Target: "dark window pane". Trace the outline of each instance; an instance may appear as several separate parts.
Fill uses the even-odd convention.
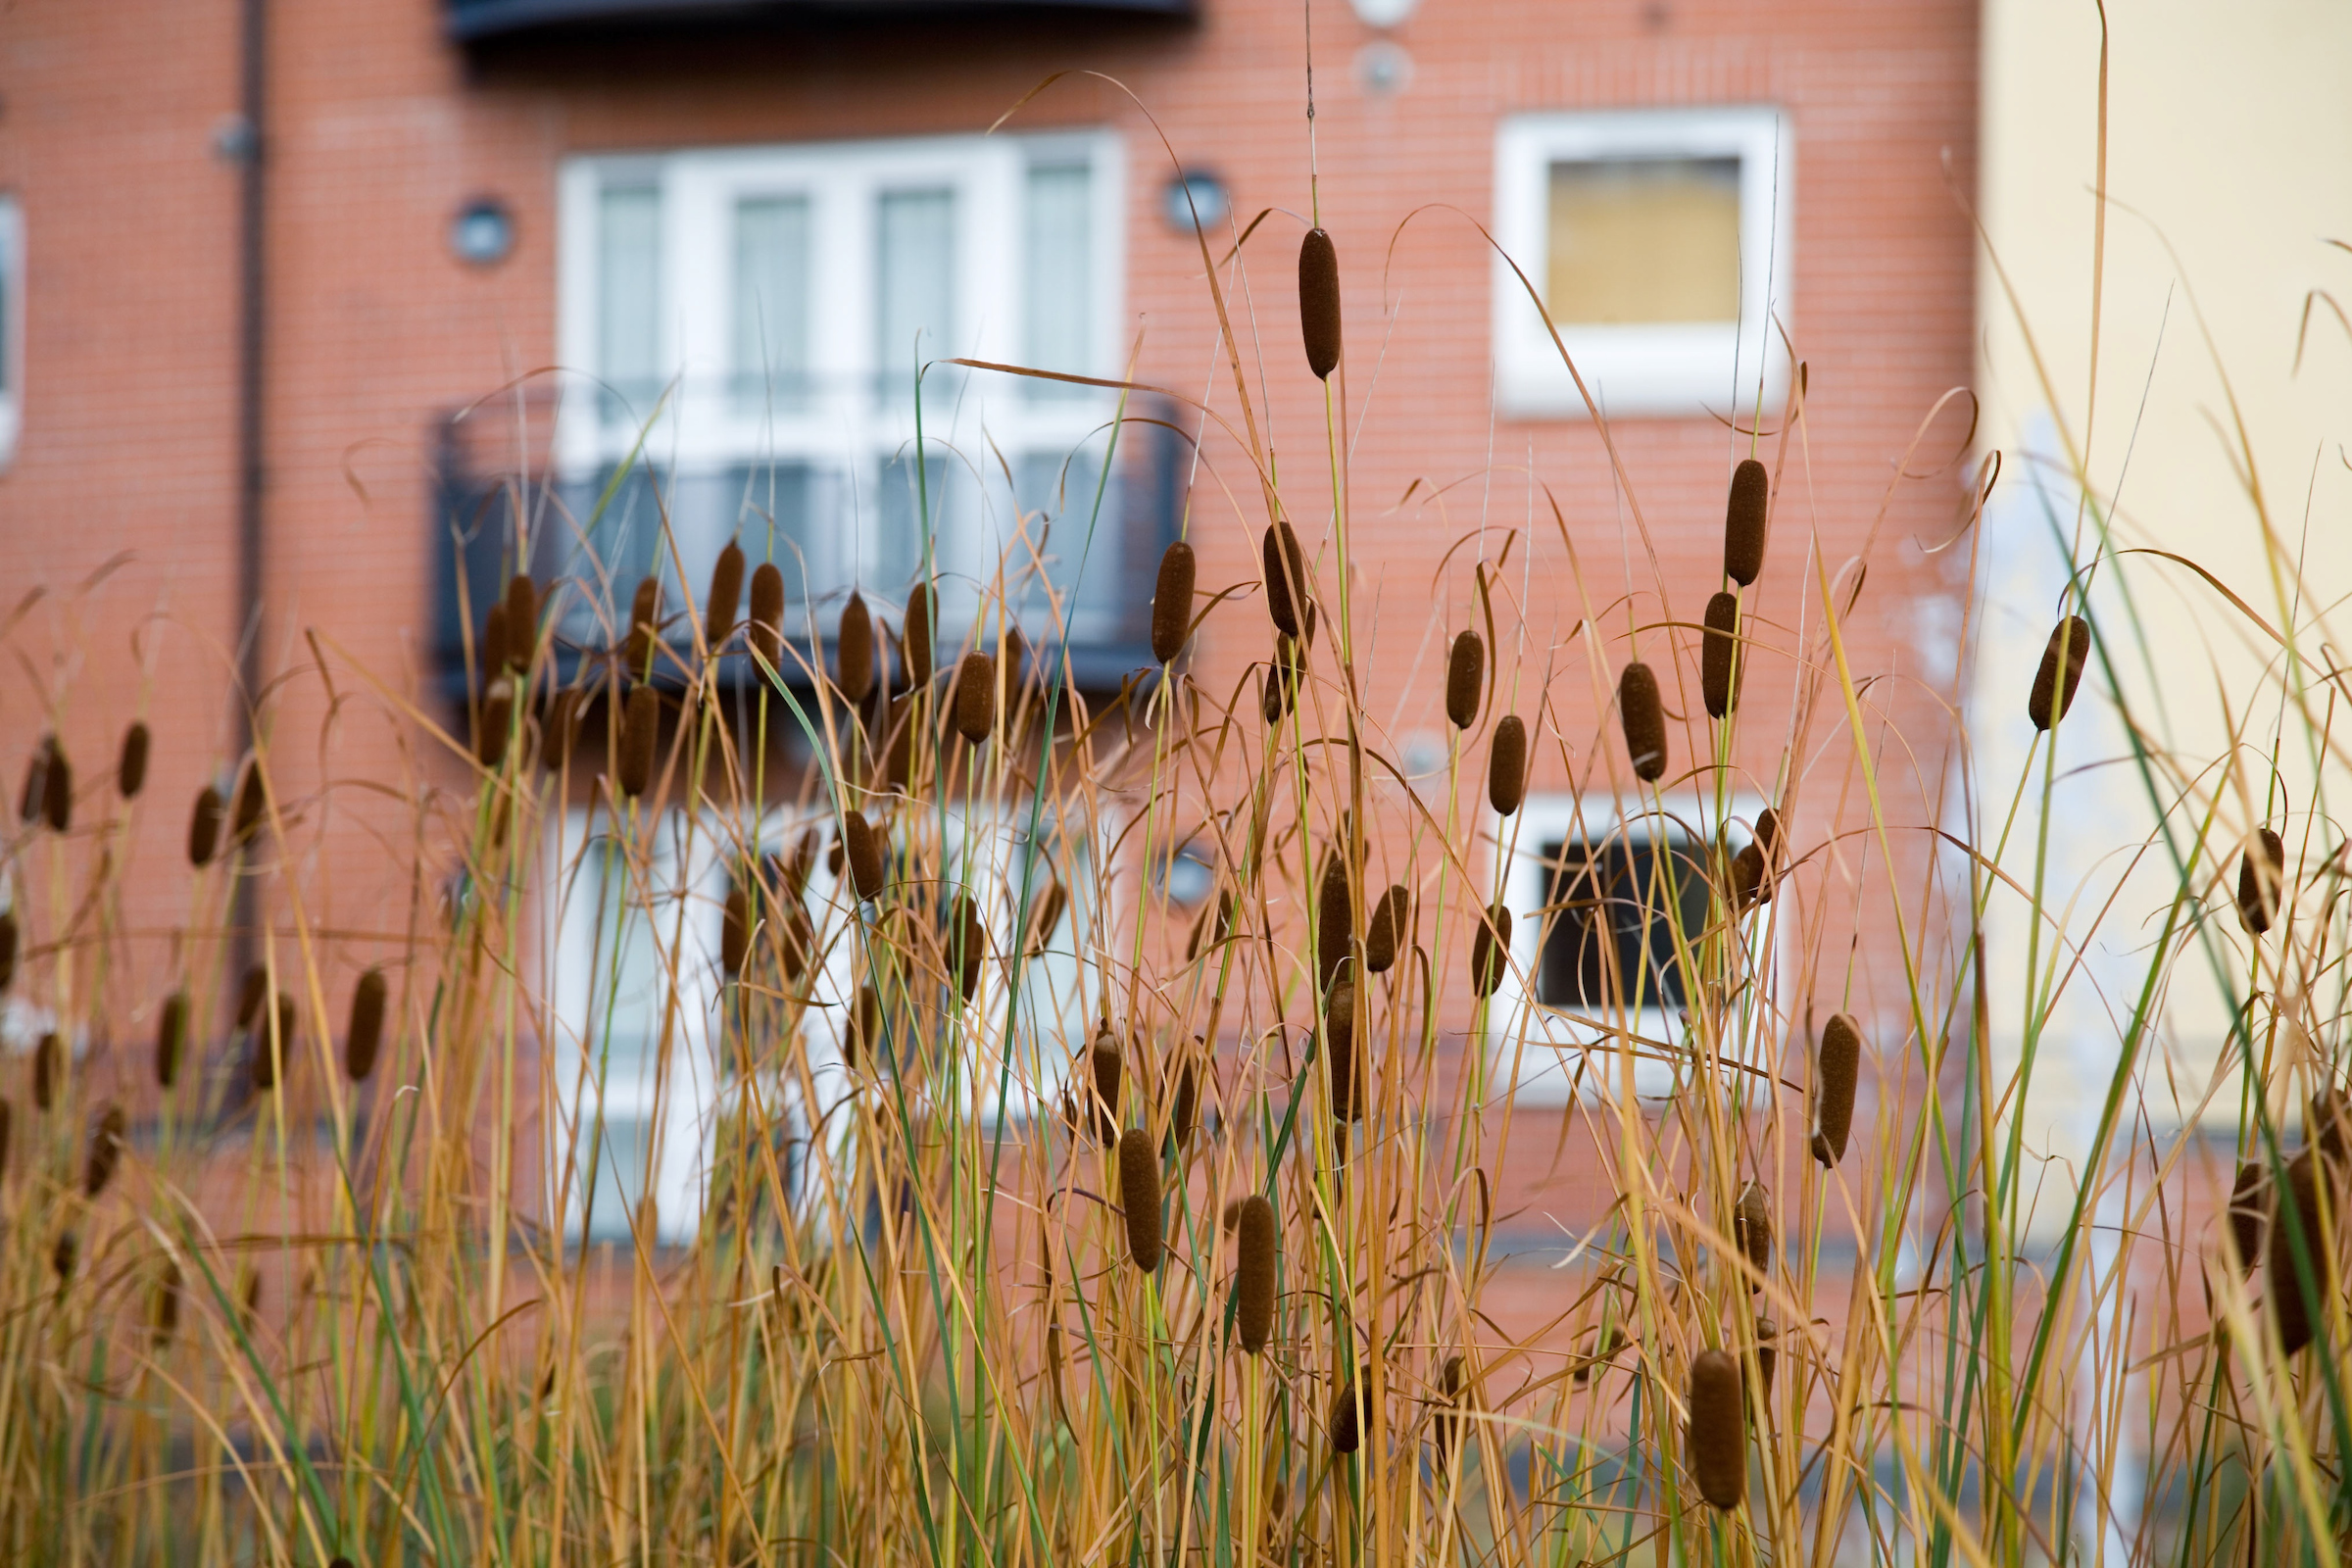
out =
[[[1676,956],[1676,909],[1685,943],[1697,939],[1708,913],[1708,891],[1690,844],[1679,838],[1666,839],[1663,857],[1657,840],[1614,838],[1600,845],[1555,842],[1542,848],[1547,882],[1545,902],[1551,920],[1537,975],[1538,1001],[1544,1005],[1593,1011],[1633,1002],[1638,994],[1642,1005],[1675,1007],[1687,1001],[1687,989]]]

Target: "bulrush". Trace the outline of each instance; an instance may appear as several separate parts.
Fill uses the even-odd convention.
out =
[[[6,991],[13,983],[19,956],[20,930],[13,910],[0,910],[0,992]]]
[[[492,603],[485,613],[478,653],[479,669],[484,682],[494,678],[506,671],[510,662],[507,607],[502,599]]]
[[[2232,1258],[2240,1273],[2250,1273],[2263,1256],[2265,1234],[2270,1221],[2267,1169],[2261,1161],[2245,1161],[2239,1166],[2230,1196],[2225,1233]]]
[[[985,653],[974,651],[965,655],[958,664],[954,691],[954,713],[957,731],[967,743],[977,746],[987,739],[995,725],[997,702],[995,662]]]
[[[154,1069],[159,1086],[167,1090],[172,1087],[186,1047],[191,1004],[187,993],[180,989],[165,999],[159,1013]]]
[[[1189,1144],[1198,1125],[1198,1111],[1201,1066],[1197,1057],[1188,1053],[1181,1056],[1170,1075],[1173,1085],[1170,1095],[1170,1111],[1167,1132],[1175,1147],[1181,1151]]]
[[[84,1197],[91,1200],[98,1198],[115,1177],[121,1159],[126,1128],[125,1114],[119,1105],[109,1104],[93,1126],[86,1154],[83,1181]]]
[[[1656,677],[1648,665],[1637,660],[1628,663],[1622,672],[1619,693],[1621,722],[1634,773],[1644,782],[1654,782],[1664,775],[1668,761],[1667,739],[1664,715]]]
[[[1491,739],[1488,784],[1490,803],[1498,815],[1507,817],[1517,812],[1524,799],[1528,766],[1528,739],[1524,721],[1516,714],[1506,714],[1496,724]]]
[[[957,893],[951,918],[951,956],[961,1000],[968,1004],[975,996],[987,952],[986,932],[981,922],[976,902],[968,892]]]
[[[730,885],[722,910],[721,945],[721,962],[723,971],[730,976],[741,974],[748,956],[752,918],[749,891],[738,879]]]
[[[705,611],[706,645],[714,657],[733,634],[744,582],[746,558],[738,542],[731,540],[720,553],[714,564]]]
[[[1732,870],[1733,902],[1736,910],[1743,911],[1751,906],[1770,901],[1771,885],[1763,853],[1756,844],[1751,843],[1741,849],[1734,858]]]
[[[854,808],[845,811],[841,840],[845,853],[845,863],[855,892],[860,902],[878,898],[886,886],[887,864],[887,845],[883,834],[859,811]]]
[[[1719,1348],[1700,1351],[1691,1364],[1689,1406],[1688,1462],[1702,1497],[1716,1508],[1728,1511],[1739,1507],[1743,1499],[1746,1480],[1745,1429],[1740,1366],[1735,1356]]]
[[[1769,477],[1763,464],[1752,458],[1741,461],[1735,469],[1729,493],[1724,553],[1724,574],[1742,587],[1752,584],[1760,573],[1764,556],[1769,494]]]
[[[528,671],[535,656],[539,629],[539,600],[535,582],[527,572],[518,572],[510,577],[505,598],[505,612],[508,665],[518,671]]]
[[[1304,609],[1309,596],[1308,579],[1301,544],[1288,519],[1279,519],[1266,529],[1261,542],[1261,558],[1269,616],[1278,632],[1296,639],[1303,634]]]
[[[1457,730],[1467,730],[1476,722],[1482,701],[1485,676],[1485,645],[1476,629],[1465,629],[1453,639],[1449,652],[1445,703],[1447,718]]]
[[[1261,1353],[1270,1339],[1278,1294],[1276,1217],[1270,1201],[1262,1194],[1251,1193],[1240,1200],[1234,1226],[1237,1235],[1236,1326],[1240,1346],[1249,1355]]]
[[[615,783],[623,796],[632,799],[642,796],[652,781],[659,739],[661,704],[658,692],[651,685],[639,684],[630,690],[624,703],[622,731],[616,763]]]
[[[1288,680],[1281,664],[1278,661],[1268,663],[1263,675],[1261,709],[1264,721],[1270,726],[1280,723],[1288,706]]]
[[[20,801],[20,820],[28,825],[40,820],[43,814],[44,792],[48,775],[48,755],[56,746],[54,735],[46,738],[28,759]]]
[[[1091,1116],[1082,1112],[1082,1125],[1092,1124],[1100,1141],[1107,1145],[1118,1135],[1120,1100],[1123,1077],[1123,1057],[1117,1035],[1106,1023],[1099,1028],[1090,1047],[1088,1068],[1095,1104]]]
[[[2079,614],[2063,617],[2051,633],[2029,695],[2029,716],[2037,730],[2048,730],[2068,713],[2077,693],[2090,642],[2090,627]],[[2060,665],[2063,656],[2064,673],[2061,680]]]
[[[1318,985],[1328,987],[1349,952],[1351,937],[1350,892],[1343,843],[1326,852],[1318,880],[1316,944]]]
[[[1750,1290],[1761,1290],[1763,1277],[1769,1277],[1773,1258],[1773,1229],[1768,1193],[1760,1183],[1750,1181],[1744,1185],[1737,1200],[1734,1216],[1734,1231],[1737,1244],[1759,1278],[1751,1283]]]
[[[1328,232],[1318,225],[1304,235],[1298,257],[1298,296],[1302,341],[1309,368],[1319,379],[1327,379],[1339,362],[1343,337],[1337,251]]]
[[[872,984],[860,986],[854,1007],[845,1023],[843,1043],[845,1065],[855,1069],[876,1059],[882,1044],[882,1011],[879,992]]]
[[[362,974],[354,989],[345,1042],[345,1065],[348,1076],[356,1083],[365,1081],[371,1073],[380,1049],[388,996],[387,980],[380,966],[372,966]]]
[[[187,842],[187,856],[192,866],[201,869],[209,865],[218,852],[225,814],[225,804],[218,788],[208,785],[198,792],[191,814]]]
[[[1400,951],[1409,940],[1411,917],[1410,892],[1398,883],[1390,887],[1374,905],[1370,914],[1365,946],[1365,967],[1368,973],[1383,973],[1393,966]]]
[[[73,806],[73,775],[71,763],[56,737],[51,735],[46,744],[43,757],[44,772],[40,792],[41,810],[50,829],[61,834],[70,831]]]
[[[119,753],[117,774],[118,792],[123,800],[136,798],[143,789],[150,760],[151,738],[148,726],[143,721],[135,721],[125,730]]]
[[[577,688],[566,688],[556,693],[548,707],[541,735],[539,760],[542,767],[551,772],[559,770],[568,761],[576,743],[580,714],[583,704],[582,694]]]
[[[1769,868],[1777,869],[1785,855],[1783,824],[1778,811],[1771,808],[1764,808],[1756,818],[1753,841],[1758,848]]]
[[[1489,997],[1496,990],[1505,971],[1511,939],[1512,913],[1504,904],[1498,902],[1486,910],[1474,935],[1471,952],[1471,976],[1474,993],[1479,998]]]
[[[1126,1225],[1130,1256],[1140,1270],[1150,1274],[1158,1268],[1164,1250],[1162,1226],[1159,1155],[1155,1143],[1145,1129],[1129,1128],[1120,1138],[1118,1149],[1120,1200]]]
[[[864,703],[876,681],[876,643],[872,617],[861,595],[854,591],[839,615],[836,636],[836,682],[844,697],[853,705]]]
[[[1844,1158],[1851,1127],[1862,1044],[1858,1028],[1850,1016],[1839,1012],[1831,1017],[1821,1036],[1816,1075],[1816,1131],[1812,1144],[1813,1155],[1826,1168],[1835,1166]]]
[[[1460,1419],[1456,1413],[1461,1401],[1463,1379],[1463,1356],[1453,1353],[1445,1361],[1438,1383],[1439,1406],[1432,1423],[1433,1444],[1439,1465],[1444,1466],[1447,1461],[1457,1437]]]
[[[781,665],[782,628],[785,606],[785,583],[780,569],[773,562],[763,562],[755,568],[751,577],[748,645],[760,662],[772,669]]]
[[[1731,713],[1738,695],[1735,681],[1739,612],[1738,597],[1730,592],[1719,592],[1712,596],[1705,611],[1701,664],[1703,702],[1710,716],[1720,719]]]
[[[623,662],[626,672],[634,679],[646,679],[650,674],[652,658],[661,618],[661,586],[658,577],[648,575],[640,580],[634,591],[629,622],[624,643]]]
[[[1066,910],[1067,905],[1067,892],[1059,880],[1049,876],[1044,888],[1033,897],[1029,913],[1026,938],[1023,945],[1024,953],[1031,957],[1041,955],[1050,944]]]
[[[2284,846],[2279,834],[2264,826],[2251,837],[2242,856],[2237,883],[2236,906],[2241,926],[2250,934],[2260,938],[2275,924],[2284,884]]]
[[[267,814],[267,791],[260,764],[257,759],[248,762],[243,770],[235,798],[230,826],[230,842],[240,848],[247,846],[258,836]]]
[[[910,591],[905,607],[902,641],[902,661],[906,682],[911,688],[919,689],[928,685],[934,674],[934,650],[937,614],[937,591],[929,582],[921,582]]]
[[[1370,1089],[1358,1014],[1356,988],[1352,978],[1345,974],[1330,987],[1325,1005],[1325,1036],[1330,1055],[1331,1103],[1335,1121],[1345,1124],[1363,1118],[1368,1106]]]
[[[1336,1454],[1355,1453],[1361,1446],[1365,1431],[1372,1426],[1370,1391],[1360,1373],[1351,1373],[1340,1385],[1333,1397],[1329,1417],[1331,1444]]]
[[[1151,643],[1154,660],[1165,665],[1180,656],[1189,635],[1197,578],[1196,553],[1189,544],[1179,539],[1168,546],[1159,564],[1152,603]]]
[[[158,1352],[170,1344],[178,1324],[181,1273],[176,1263],[167,1260],[155,1286],[150,1311],[151,1344]]]
[[[51,1268],[62,1285],[71,1279],[76,1266],[78,1254],[78,1244],[75,1235],[71,1230],[60,1233],[51,1252]]]
[[[61,1089],[64,1070],[63,1048],[58,1034],[51,1030],[41,1035],[36,1045],[32,1069],[32,1094],[36,1110],[45,1113],[53,1106]]]
[[[2324,1304],[2336,1281],[2326,1221],[2340,1217],[2341,1194],[2327,1194],[2335,1211],[2323,1216],[2320,1175],[2323,1165],[2308,1147],[2287,1163],[2285,1185],[2275,1212],[2268,1239],[2266,1293],[2284,1354],[2292,1355],[2313,1342],[2315,1326],[2295,1257],[2297,1241],[2317,1298]]]

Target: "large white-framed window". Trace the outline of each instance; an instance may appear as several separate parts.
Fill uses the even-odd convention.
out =
[[[617,583],[659,566],[657,486],[696,585],[730,536],[785,567],[794,616],[857,588],[889,599],[904,591],[919,566],[927,519],[942,574],[944,626],[967,614],[1004,551],[1025,536],[1013,597],[1038,603],[1074,581],[1104,465],[1115,393],[939,366],[953,356],[1102,377],[1119,373],[1125,206],[1121,142],[1106,130],[697,149],[570,159],[560,173],[560,358],[580,379],[558,416],[557,466],[581,521],[622,465],[636,463],[588,543]],[[1118,567],[1098,553],[1084,566],[1090,579]],[[1116,529],[1102,528],[1091,548],[1114,552]]]
[[[26,265],[22,206],[14,196],[0,193],[0,467],[5,467],[13,457],[22,427],[24,352]]]
[[[1635,1094],[1664,1097],[1678,1081],[1670,1055],[1685,1041],[1689,979],[1679,958],[1697,945],[1709,916],[1708,861],[1719,821],[1712,801],[1668,798],[1664,809],[1642,807],[1627,812],[1607,799],[1545,795],[1529,797],[1513,819],[1489,821],[1503,852],[1502,899],[1513,914],[1512,962],[1489,1005],[1487,1029],[1494,1099],[1509,1092],[1523,1104],[1559,1104],[1574,1098],[1610,1099],[1623,1090],[1622,1060],[1614,1048],[1632,1037]],[[1742,797],[1728,803],[1731,851],[1744,847],[1763,801]],[[1771,927],[1769,904],[1742,916],[1748,942],[1763,943]]]
[[[1793,134],[1788,115],[1770,106],[1524,114],[1504,120],[1496,137],[1494,236],[1535,286],[1594,399],[1609,417],[1728,416],[1762,396],[1772,405],[1785,393],[1789,362],[1781,333],[1788,324]],[[1494,267],[1495,397],[1506,416],[1583,417],[1588,409],[1517,273],[1498,256]]]

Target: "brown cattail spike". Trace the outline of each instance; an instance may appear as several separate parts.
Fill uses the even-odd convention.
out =
[[[1473,937],[1471,959],[1472,982],[1475,996],[1482,998],[1491,996],[1497,988],[1505,971],[1511,939],[1512,914],[1506,906],[1498,902],[1486,911]]]
[[[1740,850],[1734,858],[1732,873],[1734,908],[1740,911],[1770,900],[1771,884],[1763,853],[1756,844],[1751,843]]]
[[[150,756],[151,738],[148,726],[142,721],[135,721],[125,730],[119,754],[117,779],[119,793],[123,800],[133,799],[141,793],[146,777]]]
[[[267,814],[267,794],[261,768],[257,760],[244,768],[236,796],[231,821],[230,843],[239,847],[247,846],[257,837]]]
[[[1182,651],[1189,636],[1197,577],[1197,563],[1194,549],[1181,539],[1168,545],[1159,565],[1152,605],[1151,641],[1154,660],[1163,664],[1173,662]]]
[[[2260,1160],[2241,1163],[2232,1188],[2225,1233],[2232,1259],[2241,1273],[2250,1273],[2262,1257],[2264,1239],[2270,1219],[2267,1168]]]
[[[1310,229],[1302,240],[1298,258],[1298,294],[1302,341],[1309,368],[1319,379],[1328,379],[1340,360],[1342,338],[1342,321],[1338,265],[1333,241],[1327,231],[1319,226]]]
[[[49,827],[60,834],[70,831],[73,806],[73,775],[70,761],[59,744],[53,736],[47,747],[45,775],[42,787],[42,808]]]
[[[76,1266],[78,1250],[77,1239],[71,1230],[60,1234],[51,1251],[51,1267],[61,1283],[70,1280]]]
[[[1411,906],[1409,891],[1400,884],[1391,886],[1374,906],[1370,915],[1365,947],[1365,967],[1368,973],[1383,973],[1393,966],[1399,951],[1410,940]]]
[[[968,1004],[975,996],[986,954],[986,933],[979,916],[977,904],[969,893],[961,893],[956,899],[951,939],[953,946],[952,957],[961,1000]]]
[[[882,1011],[879,992],[870,984],[861,987],[845,1032],[844,1045],[845,1063],[854,1069],[875,1058],[882,1046]]]
[[[1332,1447],[1337,1454],[1355,1453],[1361,1446],[1365,1432],[1371,1425],[1370,1391],[1361,1375],[1350,1375],[1340,1386],[1333,1397],[1329,1419]]]
[[[887,866],[887,847],[883,836],[859,810],[852,809],[845,812],[842,836],[846,863],[854,890],[860,901],[871,900],[880,896],[886,884]]]
[[[1738,642],[1739,602],[1735,594],[1720,591],[1710,599],[1704,616],[1701,668],[1703,701],[1710,716],[1720,719],[1732,712],[1738,694],[1736,657]]]
[[[918,689],[929,685],[934,673],[934,646],[937,615],[937,592],[929,582],[917,584],[909,594],[906,606],[903,625],[902,656],[907,686]]]
[[[975,651],[964,656],[957,668],[954,694],[955,718],[958,733],[970,744],[977,746],[987,739],[995,724],[997,701],[995,662],[986,654]]]
[[[1757,1276],[1769,1276],[1773,1255],[1773,1227],[1768,1195],[1762,1184],[1750,1181],[1744,1185],[1737,1200],[1734,1217],[1735,1241]],[[1762,1289],[1762,1280],[1751,1281],[1751,1289]]]
[[[1316,941],[1318,984],[1327,987],[1349,952],[1352,933],[1350,892],[1343,845],[1326,853],[1318,881]]]
[[[0,992],[4,992],[12,985],[17,966],[20,943],[20,930],[13,910],[0,910]]]
[[[63,1050],[59,1036],[53,1031],[42,1034],[36,1046],[32,1073],[32,1093],[36,1110],[46,1112],[53,1106],[61,1089],[64,1070]]]
[[[155,1062],[155,1071],[159,1086],[168,1090],[174,1085],[178,1065],[186,1049],[191,1003],[185,990],[175,992],[165,1000],[159,1016]]]
[[[151,1342],[158,1350],[169,1345],[178,1323],[181,1275],[176,1264],[167,1261],[155,1288],[150,1312]]]
[[[517,670],[528,670],[535,657],[539,627],[539,601],[535,582],[527,572],[516,572],[509,581],[505,598],[508,664]]]
[[[1668,758],[1665,719],[1656,677],[1646,663],[1637,661],[1628,663],[1622,673],[1619,692],[1620,717],[1634,773],[1644,782],[1655,782],[1666,772]]]
[[[623,796],[632,799],[642,796],[652,782],[659,740],[661,701],[657,692],[652,686],[641,684],[630,689],[624,704],[622,732],[616,765],[615,781]]]
[[[1106,1025],[1097,1031],[1089,1053],[1090,1077],[1096,1103],[1092,1120],[1102,1143],[1110,1143],[1118,1133],[1120,1098],[1123,1078],[1123,1056],[1116,1034]]]
[[[126,1118],[120,1105],[108,1105],[94,1126],[86,1154],[83,1184],[85,1199],[96,1200],[112,1181],[121,1160],[126,1128]]]
[[[1180,1152],[1188,1145],[1197,1126],[1200,1072],[1200,1062],[1188,1054],[1177,1065],[1172,1075],[1173,1087],[1170,1098],[1169,1137]]]
[[[1463,1375],[1463,1357],[1456,1354],[1448,1356],[1444,1364],[1438,1383],[1441,1404],[1433,1422],[1433,1444],[1441,1466],[1447,1462],[1461,1419],[1454,1413],[1461,1401]]]
[[[1325,1036],[1330,1054],[1331,1104],[1335,1120],[1343,1124],[1361,1119],[1368,1108],[1369,1090],[1357,1015],[1356,988],[1352,978],[1345,974],[1332,985],[1325,1000]]]
[[[1518,810],[1524,799],[1528,767],[1528,739],[1525,724],[1517,714],[1506,714],[1496,724],[1491,739],[1488,786],[1490,803],[1498,815],[1508,817]]]
[[[2281,836],[2265,826],[2250,839],[2241,859],[2236,902],[2241,926],[2250,934],[2260,938],[2274,925],[2283,892],[2285,854]]]
[[[1816,1120],[1819,1137],[1814,1146],[1815,1156],[1826,1167],[1833,1167],[1843,1159],[1849,1139],[1863,1041],[1853,1018],[1841,1012],[1832,1016],[1822,1032],[1816,1077]]]
[[[1755,822],[1754,841],[1769,867],[1778,868],[1784,855],[1783,824],[1775,808],[1767,808],[1759,812]]]
[[[714,564],[706,609],[706,636],[708,649],[715,656],[733,634],[744,582],[746,559],[738,542],[731,540],[720,553]]]
[[[1236,1284],[1236,1330],[1242,1348],[1251,1356],[1261,1352],[1270,1339],[1278,1295],[1276,1215],[1270,1202],[1262,1194],[1251,1193],[1241,1200],[1235,1224],[1238,1257]]]
[[[870,613],[860,594],[853,592],[841,612],[837,625],[836,646],[837,685],[851,704],[862,704],[873,689],[876,676],[876,648],[874,628]]]
[[[641,580],[634,591],[629,624],[624,644],[623,661],[626,672],[634,679],[648,679],[661,617],[661,586],[658,577],[648,575]]]
[[[28,760],[20,801],[20,819],[28,825],[39,820],[43,813],[44,791],[48,775],[48,752],[55,744],[54,737],[49,737],[32,754]]]
[[[1130,1254],[1137,1267],[1148,1274],[1157,1269],[1164,1250],[1162,1226],[1159,1154],[1148,1131],[1132,1127],[1121,1136],[1118,1151],[1121,1203],[1126,1223]]]
[[[191,815],[187,843],[188,859],[193,867],[200,869],[210,864],[218,852],[226,811],[224,802],[218,788],[208,785],[197,794]]]
[[[1465,629],[1454,638],[1450,648],[1446,692],[1446,709],[1448,719],[1457,730],[1467,730],[1476,723],[1481,705],[1485,675],[1485,646],[1479,632],[1474,629]]]
[[[1024,944],[1024,952],[1031,956],[1043,954],[1051,943],[1066,910],[1068,899],[1067,891],[1058,880],[1050,878],[1042,892],[1034,899],[1030,909],[1027,939]]]
[[[508,613],[504,598],[490,604],[485,615],[479,650],[479,669],[485,682],[504,672],[510,663],[510,641],[507,627]]]
[[[567,688],[557,693],[548,707],[541,736],[540,763],[548,771],[557,771],[568,761],[575,747],[583,695],[575,688]]]
[[[2072,615],[2063,618],[2053,630],[2047,643],[2029,696],[2029,715],[2036,730],[2048,730],[2068,713],[2076,695],[2090,643],[2090,626],[2082,616]],[[2064,676],[2061,682],[2059,670],[2062,656],[2064,661]]]
[[[386,1013],[388,991],[386,978],[380,967],[372,966],[360,977],[355,987],[350,1010],[345,1046],[345,1065],[348,1076],[355,1082],[365,1081],[371,1073],[379,1052]]]
[[[1303,608],[1308,598],[1308,581],[1302,548],[1294,528],[1287,519],[1278,520],[1266,529],[1261,542],[1261,558],[1269,616],[1279,632],[1294,639],[1302,636]]]
[[[785,606],[785,583],[780,569],[773,562],[762,562],[751,576],[748,644],[758,660],[769,668],[777,668],[781,663],[782,630]]]
[[[721,949],[722,969],[729,976],[742,973],[749,951],[752,918],[750,895],[739,880],[729,888],[722,910]]]
[[[1269,663],[1263,675],[1261,710],[1265,721],[1270,727],[1280,722],[1288,707],[1289,683],[1280,663]]]
[[[2330,1192],[2331,1211],[2324,1216],[2320,1159],[2308,1148],[2290,1160],[2268,1239],[2266,1292],[2284,1354],[2292,1355],[2313,1342],[2315,1326],[2311,1299],[2326,1303],[2334,1282],[2328,1222],[2340,1218],[2341,1196]],[[2296,1255],[2298,1241],[2307,1276],[2298,1270]],[[2303,1287],[2306,1276],[2314,1289],[2309,1298]]]
[[[1764,556],[1770,480],[1763,464],[1752,458],[1741,461],[1735,469],[1729,495],[1724,555],[1724,574],[1744,588],[1759,576]]]
[[[1716,1508],[1728,1511],[1740,1506],[1744,1496],[1746,1474],[1746,1424],[1742,1407],[1742,1379],[1739,1361],[1726,1350],[1711,1349],[1700,1352],[1693,1360],[1690,1371],[1688,1462],[1702,1497]]]

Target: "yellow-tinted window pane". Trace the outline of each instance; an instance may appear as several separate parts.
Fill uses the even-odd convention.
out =
[[[1740,209],[1737,158],[1602,160],[1553,163],[1549,177],[1546,305],[1556,321],[1568,323],[1734,321],[1739,308]]]

